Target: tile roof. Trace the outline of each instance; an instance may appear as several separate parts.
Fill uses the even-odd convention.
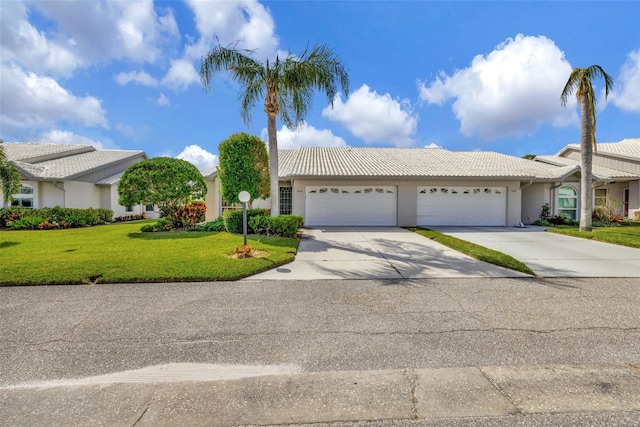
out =
[[[388,177],[421,178],[425,177],[454,178],[462,177],[475,178],[558,179],[576,171],[571,167],[560,167],[493,152],[454,152],[442,149],[424,148],[359,148],[337,147],[307,147],[294,150],[280,150],[279,175],[284,178],[291,177]]]
[[[596,179],[606,180],[628,178],[638,178],[638,175],[601,166],[596,165],[592,165],[592,173]],[[541,163],[545,163],[550,165],[557,166],[574,167],[578,172],[580,169],[580,161],[575,160],[559,156],[536,156],[536,160]]]
[[[640,138],[628,138],[630,139],[625,139],[619,142],[611,143],[597,143],[597,152],[600,153],[607,154],[640,160]],[[580,151],[580,144],[569,144],[556,155],[561,155],[569,149]]]
[[[101,150],[88,145],[31,143],[2,143],[8,158],[20,170],[27,175],[31,175],[34,179],[47,180],[59,180],[68,179],[78,175],[89,173],[99,168],[117,163],[124,160],[145,155],[143,151],[131,150]]]

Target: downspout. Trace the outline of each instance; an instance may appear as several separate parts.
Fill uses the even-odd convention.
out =
[[[66,206],[66,191],[63,186],[58,185],[56,181],[53,181],[53,186],[63,192],[63,206],[61,207],[65,208]],[[63,182],[60,183],[63,185]]]

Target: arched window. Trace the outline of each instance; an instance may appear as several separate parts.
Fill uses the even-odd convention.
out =
[[[22,183],[19,193],[13,195],[13,199],[11,203],[12,206],[21,206],[30,208],[34,208],[33,200],[34,202],[34,189],[31,185]]]
[[[575,188],[571,186],[561,186],[558,191],[558,215],[563,216],[570,219],[575,220],[577,219],[577,192]]]

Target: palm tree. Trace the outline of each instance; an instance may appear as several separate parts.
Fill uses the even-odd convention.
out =
[[[13,164],[8,159],[4,150],[3,141],[0,139],[0,190],[3,195],[3,201],[8,202],[12,200],[14,194],[19,192],[21,185],[20,174]]]
[[[264,99],[264,110],[268,117],[268,136],[270,181],[271,216],[279,216],[278,152],[276,118],[278,114],[288,128],[294,128],[301,123],[312,105],[313,93],[316,89],[325,93],[331,105],[337,92],[338,81],[344,93],[348,96],[348,75],[338,55],[325,45],[316,45],[311,50],[307,49],[298,56],[290,55],[282,61],[277,56],[273,64],[267,60],[264,64],[252,58],[253,51],[232,48],[218,47],[202,58],[200,76],[205,90],[210,89],[213,75],[222,71],[230,72],[232,79],[244,86],[244,91],[240,94],[241,106],[241,115],[246,124],[250,126],[252,109],[257,101]]]
[[[613,80],[599,65],[593,65],[587,68],[574,68],[561,94],[561,103],[564,108],[569,97],[575,90],[577,100],[580,104],[581,116],[581,196],[580,231],[592,231],[592,157],[596,147],[595,133],[596,129],[596,97],[592,82],[596,78],[602,78],[605,82],[605,100],[613,86]]]

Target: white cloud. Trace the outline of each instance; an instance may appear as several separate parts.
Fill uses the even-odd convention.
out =
[[[58,75],[69,76],[78,66],[82,65],[83,61],[74,50],[72,45],[63,40],[57,41],[48,40],[44,33],[35,28],[28,20],[28,10],[22,2],[14,1],[0,1],[0,14],[2,18],[0,22],[0,43],[3,59],[11,60],[24,66],[35,72],[43,73],[48,72]]]
[[[127,59],[137,62],[155,62],[161,58],[163,46],[179,37],[178,27],[170,9],[161,15],[157,13],[151,0],[132,0],[128,1],[89,1],[57,2],[43,1],[31,3],[36,9],[55,23],[57,32],[56,37],[70,46],[87,62],[97,62],[115,59]]]
[[[629,52],[627,60],[620,69],[620,74],[616,80],[616,84],[614,92],[610,94],[612,103],[622,110],[636,112],[640,112],[640,49]]]
[[[133,128],[127,125],[119,123],[118,123],[113,127],[121,133],[129,137],[135,135],[135,132]]]
[[[161,106],[166,107],[170,106],[170,102],[169,98],[164,95],[162,92],[157,100],[157,104]]]
[[[216,37],[223,47],[238,41],[237,48],[255,50],[257,57],[263,60],[275,56],[278,40],[275,34],[275,23],[269,11],[259,2],[252,0],[228,1],[223,2],[192,0],[186,0],[195,15],[196,26],[203,42],[193,46],[199,46],[200,51],[193,52],[198,58],[217,45]]]
[[[343,138],[335,135],[328,129],[320,130],[304,122],[296,129],[290,129],[284,125],[277,133],[278,149],[295,149],[301,147],[311,147],[315,146],[330,147],[344,147],[348,146]],[[261,137],[264,141],[268,141],[268,133],[266,128],[261,131]]]
[[[334,100],[334,107],[328,106],[322,112],[323,116],[340,123],[354,135],[368,143],[391,144],[400,147],[412,146],[415,142],[413,138],[417,129],[418,115],[413,110],[408,100],[400,100],[392,98],[390,94],[380,95],[375,91],[371,91],[367,85],[362,85],[344,103],[339,93]]]
[[[162,80],[162,84],[176,90],[186,90],[190,84],[200,84],[200,77],[193,64],[220,44],[225,47],[231,45],[238,49],[246,49],[255,51],[256,58],[261,61],[275,57],[278,44],[278,40],[274,33],[275,27],[273,18],[268,10],[261,4],[254,0],[226,1],[214,1],[186,0],[194,15],[199,37],[196,42],[186,45],[183,57],[177,60],[172,61],[170,69]]]
[[[558,127],[577,123],[576,102],[571,98],[566,109],[562,108],[559,97],[572,69],[564,54],[553,41],[543,36],[535,37],[519,34],[513,39],[508,39],[487,55],[479,55],[473,58],[471,65],[448,76],[443,72],[429,84],[418,82],[420,100],[433,104],[442,105],[448,100],[454,98],[452,109],[460,124],[460,130],[466,136],[477,134],[486,139],[495,139],[501,137],[521,137],[534,132],[538,126],[548,123]]]
[[[147,73],[143,71],[138,72],[136,71],[132,71],[128,72],[122,72],[118,74],[114,77],[117,83],[121,85],[125,85],[132,82],[146,86],[154,87],[158,85],[158,81]]]
[[[105,148],[102,142],[79,135],[69,131],[56,130],[52,130],[40,134],[39,141],[45,143],[72,144],[91,145],[99,149]]]
[[[39,76],[31,72],[27,73],[18,66],[9,62],[3,61],[0,65],[0,119],[1,125],[11,129],[37,129],[48,127],[59,121],[70,121],[86,126],[101,126],[107,128],[106,112],[102,107],[100,100],[91,96],[77,97],[59,85],[53,78]]]
[[[424,148],[428,148],[429,149],[433,148],[435,149],[439,149],[443,148],[443,147],[437,144],[432,142],[424,146]]]
[[[200,76],[196,71],[191,60],[186,59],[171,60],[171,66],[166,76],[162,80],[162,84],[170,88],[177,90],[186,90],[191,83],[200,83]]]
[[[183,151],[177,156],[178,159],[182,159],[188,161],[193,164],[202,172],[209,172],[219,164],[218,156],[207,151],[197,145],[190,145],[185,147]]]

